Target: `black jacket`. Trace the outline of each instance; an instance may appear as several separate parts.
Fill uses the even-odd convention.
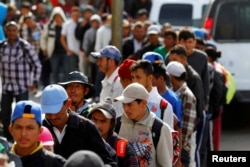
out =
[[[63,167],[64,164],[66,160],[62,157],[46,150],[42,148],[33,154],[27,156],[21,157],[22,163],[24,167]]]
[[[112,166],[117,166],[117,163],[112,160],[111,156],[107,150],[102,138],[101,137],[95,125],[89,120],[72,111],[69,111],[69,116],[67,124],[66,131],[61,143],[59,143],[55,134],[53,130],[53,126],[49,123],[49,121],[45,119],[42,124],[47,127],[51,132],[53,136],[55,143],[54,148],[54,152],[62,156],[67,159],[70,155],[79,150],[90,150],[96,153],[101,157],[105,164],[108,164]]]

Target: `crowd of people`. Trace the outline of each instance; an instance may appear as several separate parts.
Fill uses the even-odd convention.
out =
[[[161,28],[148,20],[151,4],[150,0],[131,1],[125,3],[123,15],[122,49],[118,49],[115,44],[111,44],[112,18],[111,1],[102,1],[98,7],[91,2],[83,4],[69,4],[70,10],[53,1],[54,9],[47,15],[46,6],[42,3],[36,4],[35,10],[27,0],[20,5],[20,14],[17,18],[15,6],[0,4],[0,8],[6,10],[0,18],[4,32],[0,40],[0,48],[1,104],[0,119],[3,129],[0,140],[0,166],[20,166],[29,167],[38,166],[43,167],[58,166],[71,167],[86,166],[101,167],[105,166],[132,167],[207,167],[207,151],[220,149],[221,118],[230,81],[229,72],[216,60],[222,55],[215,45],[207,42],[189,27],[184,27],[179,30],[173,29],[170,23],[163,24]],[[28,99],[30,91],[40,98],[40,104]],[[17,102],[12,110],[13,101]]]

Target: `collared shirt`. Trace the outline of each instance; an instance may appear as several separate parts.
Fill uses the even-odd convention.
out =
[[[41,72],[41,64],[37,54],[33,47],[26,41],[20,38],[17,38],[17,41],[12,45],[11,45],[6,41],[4,41],[3,45],[0,50],[0,56],[1,54],[0,61],[1,64],[0,69],[0,74],[2,78],[2,84],[3,92],[7,91],[9,86],[11,87],[11,91],[13,91],[15,95],[17,95],[26,92],[31,84],[32,81],[34,82],[38,82],[40,78]],[[33,80],[31,81],[32,78]]]
[[[80,46],[80,42],[75,38],[75,34],[74,34],[76,26],[77,26],[77,24],[74,20],[70,19],[63,23],[61,34],[65,36],[67,40],[66,40],[68,48],[72,51],[77,55],[79,54],[80,48],[79,50]]]
[[[163,97],[160,96],[156,87],[152,87],[151,91],[149,92],[148,105],[149,109],[154,113],[155,113],[158,118],[161,118],[161,112],[160,103],[163,98]],[[168,104],[164,112],[163,121],[167,123],[172,129],[174,125],[174,118],[172,106],[168,101]]]
[[[188,88],[186,83],[184,83],[176,92],[176,93],[180,98],[182,101],[183,120],[182,131],[182,148],[189,152],[190,150],[190,142],[191,136],[194,131],[196,124],[196,118],[197,120],[196,113],[196,99],[191,90]]]
[[[66,132],[66,130],[67,124],[66,124],[61,132],[55,127],[53,127],[53,130],[56,136],[59,143],[61,143],[62,140]]]
[[[142,42],[138,42],[135,38],[133,41],[134,47],[134,53],[135,53],[142,48]]]
[[[120,82],[120,78],[118,76],[118,68],[116,68],[116,69],[111,75],[109,78],[105,77],[102,81],[102,89],[100,95],[100,100],[104,100],[106,97],[110,97],[112,100],[113,101],[114,99],[122,94],[123,88]],[[122,108],[122,103],[120,102],[117,102],[113,103],[115,110],[117,114],[117,116],[122,114],[123,109]]]

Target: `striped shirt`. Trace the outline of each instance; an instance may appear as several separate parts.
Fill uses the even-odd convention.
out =
[[[2,84],[3,92],[9,91],[13,91],[15,95],[17,95],[26,92],[31,84],[39,81],[41,73],[41,64],[37,54],[33,46],[32,46],[26,41],[20,38],[17,38],[17,41],[12,45],[11,45],[6,41],[3,42],[0,48],[0,74],[2,78]]]

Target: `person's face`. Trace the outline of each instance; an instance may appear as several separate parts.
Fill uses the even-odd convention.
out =
[[[54,150],[53,145],[43,145],[43,148],[49,151],[54,152]]]
[[[123,33],[122,31],[123,35],[124,38],[129,36],[130,32],[130,26],[128,27],[123,27]]]
[[[37,146],[38,141],[38,137],[42,131],[42,129],[34,119],[26,118],[18,118],[20,119],[16,119],[9,127],[9,130],[15,141],[17,145],[16,144],[17,149],[23,149],[33,151]]]
[[[23,8],[25,7],[21,8],[20,12],[21,10],[21,15],[23,15],[24,16],[26,15],[31,11],[27,8]]]
[[[150,34],[149,37],[149,42],[153,45],[157,45],[158,43],[159,34]]]
[[[145,38],[145,32],[146,32],[144,27],[138,27],[138,26],[134,28],[133,31],[133,35],[136,40],[141,41]]]
[[[196,44],[195,48],[202,51],[205,51],[205,46],[197,43]]]
[[[133,83],[136,82],[142,85],[147,89],[149,88],[149,87],[152,83],[151,84],[152,80],[152,75],[146,75],[144,71],[142,69],[138,69],[131,72],[132,83],[133,81]]]
[[[71,18],[75,21],[77,21],[79,19],[80,15],[80,9],[77,7],[72,7],[71,12]]]
[[[16,26],[12,25],[11,25],[7,27],[6,31],[6,35],[8,39],[9,40],[13,41],[17,39],[18,35],[18,28]]]
[[[132,80],[125,78],[120,78],[120,82],[122,85],[124,89],[130,84],[132,83]]]
[[[27,18],[25,21],[25,23],[28,27],[32,27],[34,23],[34,22],[31,18]]]
[[[55,22],[58,24],[59,24],[63,22],[63,18],[60,16],[62,15],[56,14],[54,17]]]
[[[152,78],[152,85],[158,87],[159,85],[160,77],[158,78],[154,76]]]
[[[176,40],[170,35],[168,35],[164,37],[164,43],[167,48],[171,48],[176,44]]]
[[[87,94],[89,90],[87,87],[85,88],[84,84],[80,83],[70,83],[66,86],[66,90],[69,97],[72,101],[72,105],[74,105],[78,104],[83,103],[85,94]]]
[[[101,57],[97,59],[97,66],[99,67],[99,71],[105,73],[107,72],[109,67],[108,68],[109,64],[110,59],[109,59],[106,57]]]
[[[88,20],[90,19],[90,18],[93,14],[93,13],[89,11],[85,11],[84,14],[84,18]]]
[[[187,62],[186,58],[184,56],[180,56],[175,53],[174,54],[172,53],[170,54],[169,55],[169,61],[176,61],[181,63],[185,66]]]
[[[188,54],[191,54],[192,53],[194,48],[195,48],[196,44],[196,40],[192,38],[188,38],[187,40],[181,39],[179,42],[179,44],[184,46],[185,47]]]
[[[65,105],[63,105],[61,109],[58,113],[54,114],[45,114],[45,118],[54,126],[59,129],[62,129],[66,123],[68,119],[68,115],[67,111],[70,106],[69,107],[66,103]]]
[[[146,100],[142,100],[139,104],[137,101],[133,101],[129,103],[123,103],[123,107],[124,111],[127,116],[127,117],[135,122],[136,122],[143,118],[145,114],[146,110],[146,104],[147,104]]]
[[[91,27],[92,27],[96,29],[99,27],[100,23],[98,21],[94,20],[92,21],[91,22]]]
[[[109,131],[110,130],[112,125],[111,124],[111,119],[107,119],[103,114],[102,112],[97,110],[98,111],[94,111],[91,115],[91,121],[93,121],[97,127],[101,136],[105,139],[108,137]]]

